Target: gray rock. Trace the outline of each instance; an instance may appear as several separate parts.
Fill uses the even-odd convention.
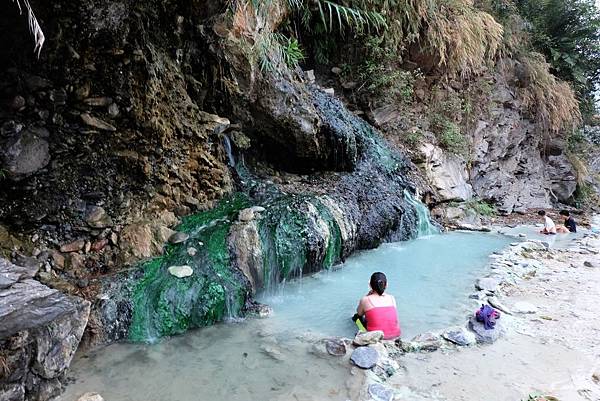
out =
[[[89,206],[85,218],[86,222],[90,227],[95,228],[106,228],[112,226],[113,223],[112,220],[103,207],[96,206]]]
[[[494,292],[497,290],[499,283],[500,285],[500,280],[491,277],[487,277],[485,278],[480,278],[476,281],[475,286],[476,289],[482,291],[487,291]]]
[[[171,244],[176,244],[184,242],[188,240],[190,236],[186,233],[182,232],[176,232],[170,236],[168,240]]]
[[[475,334],[477,342],[480,343],[490,344],[494,342],[500,338],[503,333],[502,323],[498,319],[496,322],[495,328],[490,330],[486,330],[483,323],[477,321],[475,317],[472,317],[469,321],[469,327]]]
[[[585,267],[596,267],[596,264],[590,261],[585,261],[584,264]]]
[[[352,343],[358,346],[362,346],[379,343],[383,339],[384,335],[383,331],[372,331],[368,332],[362,332],[357,333]]]
[[[169,273],[174,276],[178,278],[183,278],[191,276],[193,274],[193,270],[190,266],[186,265],[181,265],[183,266],[170,266],[168,269]]]
[[[49,145],[46,139],[48,131],[44,128],[33,128],[22,131],[11,138],[3,149],[0,149],[0,154],[3,160],[3,167],[6,171],[9,177],[18,180],[35,173],[46,166],[50,162]]]
[[[251,208],[247,208],[245,209],[241,210],[238,215],[238,220],[241,222],[249,222],[255,219],[255,211]]]
[[[79,298],[65,295],[28,277],[28,269],[13,265],[0,258],[0,275],[9,273],[22,275],[19,280],[0,290],[0,347],[5,353],[4,361],[11,376],[0,376],[0,400],[44,400],[58,395],[61,388],[61,382],[82,337],[90,311],[90,303]]]
[[[470,346],[476,344],[476,338],[475,334],[464,327],[448,328],[442,333],[442,337],[451,342],[460,346]]]
[[[463,201],[470,200],[473,196],[473,189],[469,181],[469,175],[466,168],[466,163],[461,157],[445,152],[440,148],[430,143],[425,143],[420,148],[422,163],[427,176],[434,187],[437,191],[441,201],[453,201],[451,200]]]
[[[82,395],[82,396],[77,399],[77,401],[104,401],[103,397],[100,394],[92,392],[89,392]]]
[[[376,401],[392,401],[394,398],[394,390],[383,385],[379,383],[374,383],[369,385],[368,392],[371,398]]]
[[[507,307],[502,303],[495,297],[489,297],[487,300],[490,305],[495,308],[507,314],[512,314],[512,313],[508,307]]]
[[[187,250],[187,254],[192,257],[196,255],[198,251],[197,250],[197,249],[193,247],[189,247]]]
[[[374,349],[369,347],[359,347],[353,351],[350,360],[357,366],[363,369],[369,369],[375,366],[379,360],[379,356],[378,352]]]
[[[437,350],[442,346],[442,341],[439,335],[435,333],[431,332],[426,332],[418,335],[413,338],[410,343],[410,348],[414,350],[421,351],[431,352]]]
[[[327,353],[334,356],[343,356],[346,354],[347,350],[345,342],[339,339],[328,339],[330,340],[326,340],[325,345]]]

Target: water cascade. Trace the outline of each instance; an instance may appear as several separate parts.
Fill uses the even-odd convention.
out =
[[[223,143],[226,153],[229,167],[235,167],[236,165],[235,159],[233,153],[231,142],[230,138],[226,135],[223,135]]]
[[[427,206],[414,197],[409,191],[405,189],[404,192],[404,196],[407,202],[415,209],[417,216],[417,226],[418,236],[426,236],[430,235],[439,234],[440,230],[436,226],[432,224],[430,216],[430,212]]]

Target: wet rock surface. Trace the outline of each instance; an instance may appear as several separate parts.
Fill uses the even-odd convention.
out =
[[[8,400],[45,400],[60,393],[65,373],[77,349],[87,323],[90,307],[90,303],[76,297],[67,296],[56,290],[45,286],[32,278],[38,270],[16,266],[0,258],[0,276],[4,284],[0,290],[0,353],[3,359],[6,374],[0,377],[0,398]]]

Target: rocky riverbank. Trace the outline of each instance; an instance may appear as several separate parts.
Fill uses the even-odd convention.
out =
[[[600,235],[588,235],[561,249],[548,248],[545,243],[528,241],[513,244],[506,250],[492,256],[489,276],[478,279],[474,287],[479,290],[472,297],[474,310],[483,303],[487,303],[499,310],[502,315],[493,333],[477,329],[471,320],[467,325],[434,333],[425,333],[408,342],[402,342],[399,349],[390,343],[377,346],[384,364],[397,364],[397,369],[381,371],[377,368],[368,371],[363,397],[368,401],[393,400],[516,400],[527,399],[529,395],[550,395],[562,400],[600,400],[600,363],[597,339],[600,330],[594,322],[595,306],[600,298]]]

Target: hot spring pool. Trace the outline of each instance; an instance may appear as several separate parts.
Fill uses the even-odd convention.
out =
[[[409,242],[386,244],[375,250],[360,252],[332,271],[286,283],[274,293],[260,295],[259,300],[271,305],[275,311],[269,319],[253,319],[191,331],[184,335],[166,339],[157,344],[114,344],[86,355],[76,355],[69,376],[72,382],[60,399],[74,401],[83,393],[91,391],[98,392],[108,401],[209,401],[292,400],[344,400],[356,398],[359,382],[348,374],[349,364],[341,359],[319,357],[310,352],[311,346],[309,339],[324,336],[352,336],[355,328],[350,320],[359,298],[367,292],[369,276],[375,271],[384,271],[388,277],[388,290],[396,297],[404,337],[411,337],[420,332],[463,323],[475,305],[468,302],[468,294],[472,293],[474,280],[484,271],[489,255],[515,239],[493,234],[455,232],[425,237]]]

